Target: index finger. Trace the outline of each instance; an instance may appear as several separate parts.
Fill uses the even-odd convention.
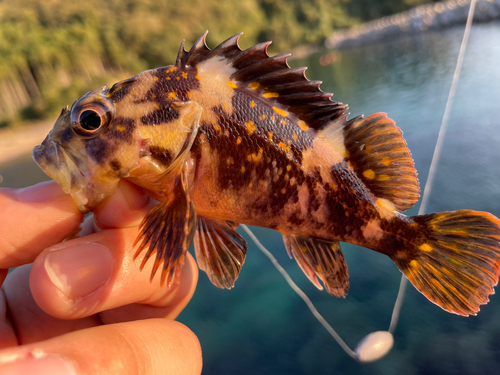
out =
[[[59,186],[53,181],[47,181],[22,189],[0,188],[0,269],[10,268],[33,262],[37,255],[46,248],[62,241],[76,230],[81,222],[82,215],[69,195],[65,194]]]

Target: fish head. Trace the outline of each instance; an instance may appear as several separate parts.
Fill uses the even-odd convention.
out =
[[[176,114],[175,120],[163,124],[158,102],[151,94],[152,90],[157,90],[154,71],[146,71],[130,79],[117,83],[110,88],[105,86],[87,93],[77,100],[70,106],[63,109],[53,128],[42,143],[33,149],[32,153],[35,161],[47,175],[56,181],[66,193],[72,196],[79,209],[83,212],[92,211],[114,193],[120,179],[125,178],[136,184],[152,191],[159,191],[162,187],[159,181],[176,166],[180,165],[196,134],[200,110],[199,106],[193,106],[191,102],[171,102],[161,105]],[[146,119],[159,119],[151,125]]]

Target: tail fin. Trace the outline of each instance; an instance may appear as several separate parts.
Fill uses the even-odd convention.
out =
[[[488,213],[465,210],[460,211],[446,212],[413,217],[418,226],[419,237],[410,257],[404,259],[396,254],[392,258],[414,287],[430,300],[445,310],[462,316],[475,315],[480,310],[479,306],[489,302],[488,296],[494,293],[494,288],[497,284],[500,271],[500,220],[494,216]]]

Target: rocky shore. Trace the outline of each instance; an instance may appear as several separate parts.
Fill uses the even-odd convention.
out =
[[[400,37],[410,36],[432,30],[442,30],[458,24],[465,24],[467,18],[471,0],[453,0],[449,1],[423,5],[406,12],[400,13],[363,24],[354,28],[336,32],[324,42],[326,47],[339,49],[350,48],[376,43],[395,40]],[[475,8],[474,23],[482,23],[500,19],[500,0],[478,0]]]

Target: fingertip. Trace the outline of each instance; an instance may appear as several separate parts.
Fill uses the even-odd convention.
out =
[[[148,211],[146,207],[149,201],[149,197],[145,195],[141,188],[125,180],[120,180],[116,192],[101,206],[96,208],[95,212],[95,220],[100,229],[127,227],[138,225]]]

